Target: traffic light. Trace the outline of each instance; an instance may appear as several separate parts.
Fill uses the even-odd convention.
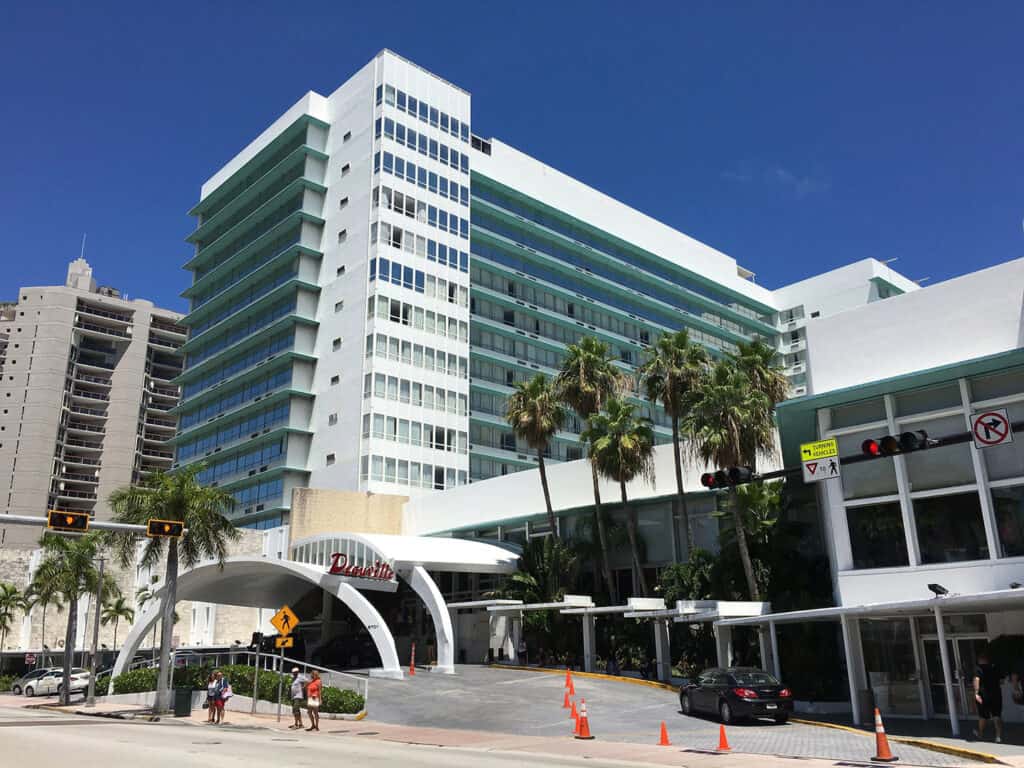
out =
[[[750,482],[755,479],[752,470],[746,467],[731,467],[724,470],[719,470],[702,474],[701,479],[701,484],[706,488],[714,490],[720,490],[730,486],[733,486]]]
[[[184,527],[182,522],[154,519],[149,519],[147,526],[147,536],[150,538],[180,538],[183,534]]]
[[[924,430],[903,432],[899,436],[889,435],[876,439],[869,439],[864,441],[861,446],[862,454],[869,457],[887,457],[922,450],[932,444]]]
[[[84,533],[88,531],[90,520],[90,514],[86,512],[74,512],[54,510],[48,511],[47,527],[51,530]]]

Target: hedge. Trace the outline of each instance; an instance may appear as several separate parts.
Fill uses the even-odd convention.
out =
[[[0,675],[0,692],[5,692],[10,691],[15,680],[17,676],[9,675]]]
[[[362,711],[365,706],[364,697],[353,690],[323,686],[321,712],[352,714]],[[156,668],[141,668],[124,673],[113,680],[113,690],[115,694],[126,694],[152,691],[156,689],[157,673]],[[289,676],[266,670],[258,672],[258,699],[277,704],[278,685],[281,680],[282,701],[287,704],[291,680]],[[231,683],[232,690],[239,695],[252,697],[253,667],[244,665],[226,665],[217,667]],[[212,666],[179,668],[174,670],[174,687],[205,691]],[[105,687],[98,683],[97,690],[104,691]]]

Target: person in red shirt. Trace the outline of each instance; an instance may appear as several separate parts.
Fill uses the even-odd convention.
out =
[[[307,703],[307,708],[311,723],[310,727],[305,730],[310,731],[319,731],[319,712],[321,704],[322,681],[319,672],[314,670],[311,675],[311,680],[307,685],[306,689]]]

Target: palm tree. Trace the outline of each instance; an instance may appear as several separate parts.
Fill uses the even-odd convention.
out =
[[[102,611],[101,623],[104,627],[112,621],[114,624],[113,647],[114,651],[117,652],[117,638],[119,622],[122,619],[130,622],[134,621],[135,612],[127,602],[123,596],[117,596],[114,600],[105,604]]]
[[[18,612],[27,612],[29,608],[27,597],[15,585],[7,583],[0,583],[0,652],[1,654],[15,617]]]
[[[650,356],[640,368],[639,373],[648,399],[654,402],[660,402],[671,420],[676,486],[685,533],[688,553],[694,549],[694,537],[686,502],[683,481],[680,436],[680,425],[689,408],[703,371],[708,366],[708,355],[703,347],[691,342],[687,331],[683,329],[677,332],[660,336],[654,346]]]
[[[118,489],[111,494],[109,502],[117,522],[144,525],[152,518],[182,522],[186,531],[180,540],[173,538],[167,540],[164,591],[161,620],[160,663],[155,709],[160,712],[170,709],[171,679],[171,650],[179,561],[187,568],[195,567],[202,559],[215,558],[222,565],[228,554],[228,546],[241,535],[224,514],[232,507],[233,497],[221,489],[200,486],[194,478],[203,467],[200,463],[170,474],[154,473],[140,485]],[[115,534],[111,537],[115,544],[117,559],[124,568],[135,564],[137,539],[130,534]],[[164,553],[165,538],[149,538],[138,565],[147,569],[156,564]]]
[[[740,371],[746,375],[754,388],[764,394],[771,402],[772,406],[787,398],[789,390],[789,383],[781,368],[775,362],[777,355],[776,351],[760,341],[740,342],[737,346],[737,351],[732,357]]]
[[[580,342],[569,346],[555,383],[561,399],[586,423],[602,409],[605,403],[616,394],[621,385],[622,375],[613,363],[609,346],[593,337],[584,337]],[[615,603],[617,591],[611,574],[608,537],[602,510],[597,467],[591,462],[594,502],[594,525],[599,535],[601,554],[601,566],[611,602]]]
[[[584,436],[590,447],[590,458],[601,475],[619,484],[622,504],[626,514],[633,566],[638,579],[642,596],[647,596],[648,590],[639,555],[637,529],[637,511],[628,502],[626,484],[638,477],[651,482],[654,478],[654,431],[650,419],[637,416],[635,406],[613,397],[605,405],[606,412],[593,415]]]
[[[566,414],[551,384],[543,374],[538,373],[530,381],[517,384],[514,392],[507,400],[506,417],[516,436],[525,440],[530,447],[536,450],[540,477],[549,525],[553,536],[559,538],[549,490],[544,456],[553,438],[564,423]]]
[[[35,584],[49,583],[67,602],[68,612],[63,659],[63,680],[60,692],[60,702],[66,706],[70,693],[69,686],[74,654],[77,629],[78,603],[81,597],[95,592],[100,581],[96,562],[100,552],[99,536],[94,533],[71,538],[46,533],[41,541],[45,557],[36,571],[34,579]],[[105,578],[104,592],[110,582]]]
[[[773,406],[769,396],[755,386],[735,358],[720,360],[705,374],[685,425],[695,452],[705,463],[720,468],[754,466],[758,453],[770,453],[775,450]],[[739,551],[751,599],[759,602],[760,593],[755,577],[735,486],[730,486],[729,504]]]
[[[55,585],[49,582],[42,582],[34,578],[27,590],[32,606],[42,606],[41,633],[41,667],[47,667],[46,627],[46,618],[48,607],[54,604],[59,611],[63,605],[60,600],[61,595]]]

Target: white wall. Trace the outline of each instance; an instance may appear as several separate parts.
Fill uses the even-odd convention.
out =
[[[809,392],[816,394],[1013,350],[1024,344],[1022,313],[1024,298],[1024,259],[1018,259],[916,291],[807,323]]]
[[[874,259],[865,259],[783,287],[773,291],[775,305],[781,310],[803,305],[805,309],[805,317],[809,319],[812,312],[820,312],[822,317],[857,308],[877,298],[872,280],[877,278],[896,286],[906,293],[919,289],[918,285],[881,262]]]
[[[427,535],[467,527],[488,527],[509,519],[546,514],[538,470],[530,469],[473,483],[467,486],[410,499],[404,507],[403,533],[410,535]],[[589,461],[584,460],[546,465],[553,507],[556,511],[593,506],[593,486]],[[629,499],[643,499],[675,493],[673,445],[667,444],[655,448],[655,481],[651,484],[636,480],[626,486]],[[701,492],[700,475],[708,470],[698,462],[686,459],[683,466],[684,489],[688,492]],[[621,492],[617,485],[602,479],[600,489],[602,501],[618,504]],[[777,460],[761,460],[759,467],[764,473],[781,467]]]

